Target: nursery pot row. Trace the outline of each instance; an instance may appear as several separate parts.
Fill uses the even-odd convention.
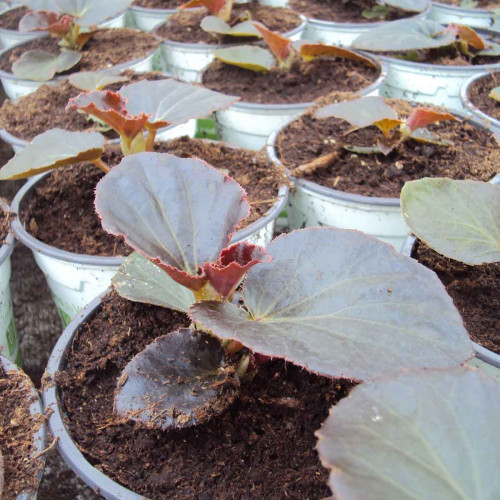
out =
[[[438,2],[432,2],[432,7],[429,18],[447,25],[451,23],[462,24],[475,28],[495,28],[495,20],[498,16],[488,9],[482,8],[465,8],[457,6],[445,4]],[[498,31],[498,26],[496,28]]]

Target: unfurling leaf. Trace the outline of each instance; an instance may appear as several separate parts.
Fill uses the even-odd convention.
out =
[[[57,56],[40,50],[33,50],[23,53],[21,57],[14,62],[12,66],[12,72],[16,77],[29,80],[40,81],[47,81],[53,78],[56,73],[60,73],[70,69],[76,65],[81,60],[81,54],[75,51],[67,50],[62,50]]]
[[[69,31],[71,23],[71,17],[64,15],[60,17],[56,12],[44,11],[38,11],[36,12],[29,12],[20,20],[18,29],[21,33],[36,31],[48,31],[48,32],[60,35],[64,35]]]
[[[253,21],[245,21],[232,26],[216,16],[207,16],[202,19],[200,26],[206,32],[229,36],[252,37],[261,37],[260,33],[255,27]]]
[[[109,91],[94,91],[87,93],[83,93],[69,100],[66,110],[76,108],[85,112],[101,120],[112,128],[122,137],[132,139],[141,132],[150,116],[144,113],[137,115],[130,115],[125,106],[126,101],[119,93],[113,92]]]
[[[219,49],[213,51],[215,58],[227,64],[233,65],[254,71],[266,72],[271,70],[275,64],[275,60],[271,53],[267,50],[257,46],[243,45],[239,46]]]
[[[330,415],[317,434],[319,438],[318,449],[323,465],[331,470],[330,485],[337,498],[399,499],[403,498],[428,499],[494,499],[500,490],[500,475],[497,470],[500,459],[500,434],[498,430],[498,418],[500,414],[500,384],[474,369],[456,368],[448,370],[401,373],[394,377],[361,384],[354,388],[348,396],[330,410]]]
[[[71,74],[69,77],[69,82],[75,87],[81,90],[86,91],[102,90],[105,87],[114,83],[125,82],[129,80],[129,78],[124,76],[116,75],[104,72],[98,72],[87,71]]]
[[[101,217],[103,228],[112,234],[123,235],[128,244],[162,267],[175,281],[193,290],[199,290],[208,282],[202,268],[205,263],[216,263],[220,253],[228,245],[230,238],[240,221],[249,214],[249,205],[245,197],[245,191],[232,179],[224,175],[201,160],[190,158],[178,158],[169,154],[139,153],[126,158],[99,182],[96,189],[96,209]]]
[[[375,122],[374,125],[378,127],[382,132],[385,138],[389,138],[390,136],[390,132],[396,127],[403,123],[401,120],[397,119],[387,118],[383,119]]]
[[[343,48],[322,44],[303,43],[300,47],[300,54],[303,60],[307,62],[315,59],[319,57],[324,57],[328,56],[354,60],[361,62],[373,67],[377,65],[370,59],[350,50]]]
[[[491,90],[488,96],[498,102],[500,102],[500,86]]]
[[[412,111],[412,112],[405,122],[411,132],[413,132],[419,128],[430,124],[435,123],[442,121],[460,121],[459,119],[447,112],[436,111],[435,109],[418,107]]]
[[[280,34],[280,33],[271,31],[261,23],[255,21],[253,24],[261,35],[267,45],[278,61],[282,64],[289,59],[292,54],[292,41]]]
[[[219,337],[238,341],[256,353],[285,359],[319,374],[331,377],[343,377],[363,380],[409,368],[440,368],[457,366],[472,356],[472,345],[456,308],[436,275],[412,259],[397,254],[392,247],[360,232],[328,228],[309,228],[278,237],[266,248],[273,261],[253,267],[246,276],[243,290],[244,308],[225,302],[200,302],[192,306],[188,312],[192,320]]]
[[[486,49],[486,45],[484,41],[478,34],[478,33],[468,26],[451,23],[451,24],[445,29],[454,35],[456,39],[459,39],[465,42],[470,46],[478,50]]]
[[[99,159],[104,150],[104,139],[101,134],[93,132],[72,132],[61,129],[55,128],[36,136],[31,143],[21,150],[4,166],[0,170],[0,180],[11,179],[20,179],[27,178],[54,168],[72,164],[82,161],[91,161]]]
[[[405,221],[415,235],[436,251],[450,258],[472,265],[500,262],[500,185],[469,180],[454,180],[443,178],[425,178],[415,181],[407,182],[401,191],[401,206]]]
[[[118,382],[115,399],[115,411],[122,418],[136,421],[149,428],[170,429],[183,428],[202,423],[224,412],[233,402],[239,391],[239,382],[233,367],[226,364],[224,358],[224,349],[218,340],[207,334],[188,329],[181,329],[158,338],[139,353],[127,364]]]

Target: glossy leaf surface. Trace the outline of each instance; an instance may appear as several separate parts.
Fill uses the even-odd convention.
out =
[[[318,448],[323,464],[331,469],[330,484],[337,498],[408,499],[486,500],[495,498],[500,490],[500,475],[497,470],[500,459],[500,434],[498,430],[498,419],[500,415],[500,384],[476,370],[458,368],[444,371],[419,371],[415,373],[399,374],[391,378],[362,384],[353,389],[349,396],[332,408],[329,417],[317,433],[319,438]]]
[[[425,178],[406,183],[401,193],[401,206],[405,221],[414,234],[438,252],[450,258],[474,265],[500,261],[500,185],[469,180],[454,180],[443,178]]]
[[[124,76],[112,74],[104,72],[98,72],[86,71],[72,74],[69,77],[69,82],[75,87],[84,91],[89,91],[100,90],[109,85],[121,82],[126,82],[130,79]]]
[[[158,128],[173,124],[181,124],[195,118],[205,118],[210,116],[214,111],[226,109],[240,98],[226,95],[196,85],[182,83],[172,79],[153,81],[141,81],[124,86],[120,91],[120,95],[127,100],[126,106],[130,113],[138,115],[144,112],[150,116],[148,123],[149,128]]]
[[[16,77],[29,80],[40,81],[47,81],[53,78],[56,73],[60,73],[72,68],[81,60],[81,54],[75,51],[66,50],[62,50],[57,56],[40,50],[33,50],[23,53],[21,57],[14,62],[12,66],[12,72]]]
[[[35,12],[29,12],[20,20],[18,29],[20,32],[47,31],[56,34],[65,35],[68,31],[71,24],[71,18],[68,16],[59,17],[58,13],[47,11],[37,11]]]
[[[247,37],[252,36],[261,38],[259,31],[255,27],[253,21],[245,21],[232,26],[216,16],[207,16],[201,20],[200,26],[205,32],[214,33],[227,36],[236,36]]]
[[[84,27],[94,26],[101,23],[107,19],[116,15],[128,8],[133,0],[53,0],[53,2],[59,10],[59,11],[70,15],[74,18],[74,22],[80,26],[86,26]]]
[[[292,41],[277,32],[271,31],[261,23],[255,21],[253,24],[260,34],[269,48],[276,58],[281,63],[287,60],[292,54]]]
[[[130,361],[123,371],[118,383],[115,399],[115,410],[120,417],[136,421],[148,427],[163,429],[182,428],[202,423],[226,410],[238,394],[239,382],[232,367],[225,364],[223,347],[217,339],[207,334],[188,329],[181,329],[158,338]]]
[[[203,263],[216,262],[221,250],[228,245],[231,235],[240,221],[249,214],[249,205],[245,198],[245,192],[235,181],[198,159],[180,158],[167,154],[139,153],[126,158],[97,184],[95,204],[105,230],[116,235],[123,235],[128,244],[162,266],[174,280],[194,290],[199,289],[207,280],[201,275]]]
[[[190,290],[174,281],[165,271],[138,252],[132,252],[125,260],[112,280],[112,284],[119,295],[131,301],[152,304],[184,312],[195,302],[193,294]]]
[[[205,302],[194,304],[188,312],[192,319],[223,339],[235,339],[257,353],[286,359],[309,370],[326,376],[365,379],[411,367],[445,367],[458,365],[472,356],[472,346],[459,314],[436,275],[413,260],[397,254],[392,247],[360,232],[326,228],[309,228],[278,237],[266,248],[273,260],[270,264],[260,264],[249,271],[244,286],[245,309],[229,303]]]
[[[219,49],[213,51],[215,58],[225,63],[237,66],[254,71],[259,71],[266,72],[271,70],[276,63],[274,58],[270,51],[257,46],[243,45],[239,46]]]
[[[310,61],[320,57],[325,57],[327,56],[355,60],[361,62],[373,67],[376,67],[375,63],[370,59],[350,50],[344,48],[321,44],[304,43],[300,47],[300,56],[306,61]]]
[[[104,149],[104,139],[101,134],[93,132],[73,132],[55,128],[36,136],[31,143],[21,150],[4,166],[0,170],[0,180],[9,179],[18,179],[27,178],[54,168],[72,164],[82,161],[90,161],[100,158]]]
[[[425,10],[429,5],[429,0],[383,0],[382,4],[389,6],[405,11],[412,12],[421,12]]]

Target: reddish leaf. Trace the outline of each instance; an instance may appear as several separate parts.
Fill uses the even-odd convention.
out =
[[[196,291],[200,290],[207,283],[208,279],[203,270],[199,267],[199,274],[196,276],[193,275],[184,270],[182,270],[164,263],[159,259],[149,259],[154,263],[166,272],[173,280],[191,290]]]
[[[134,138],[144,127],[150,116],[144,113],[137,115],[130,115],[126,109],[125,104],[126,100],[118,93],[107,90],[108,91],[95,91],[81,94],[76,97],[71,99],[66,107],[66,110],[75,108],[80,109],[103,121],[115,130],[120,136],[124,136],[130,139]]]
[[[274,32],[265,27],[262,23],[254,22],[255,27],[258,29],[269,48],[278,60],[278,61],[283,62],[289,58],[292,52],[292,42],[288,39],[277,32]]]
[[[447,121],[449,120],[460,121],[459,119],[447,112],[443,112],[437,111],[433,109],[427,108],[419,107],[414,110],[406,120],[406,124],[412,132],[421,127],[434,123],[441,121]]]
[[[471,28],[467,26],[463,25],[459,25],[452,23],[445,29],[456,36],[457,39],[464,41],[470,46],[478,50],[482,50],[486,48],[486,45],[483,39]]]
[[[212,14],[217,15],[224,7],[226,3],[226,0],[191,0],[178,8],[183,9],[195,7],[202,6],[208,9]]]
[[[70,16],[64,14],[61,18],[56,12],[41,10],[43,11],[31,12],[27,13],[20,21],[18,26],[20,32],[42,31],[47,31],[54,34],[65,35],[69,30],[72,20]]]
[[[232,294],[248,270],[255,265],[259,263],[268,263],[272,260],[264,248],[245,241],[243,241],[222,250],[217,263],[205,263],[203,267],[205,274],[213,287],[221,296],[226,297]]]
[[[350,50],[338,47],[321,44],[322,43],[316,44],[306,43],[301,45],[300,52],[301,57],[306,61],[310,61],[316,58],[330,56],[337,57],[359,61],[376,68],[375,63],[370,59]]]
[[[94,30],[92,31],[85,32],[79,34],[76,39],[76,44],[79,50],[81,50],[86,43],[90,40],[97,31],[98,30]]]

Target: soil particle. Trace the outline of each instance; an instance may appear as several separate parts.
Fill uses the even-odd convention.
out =
[[[155,31],[157,35],[166,40],[189,43],[222,44],[239,44],[254,40],[254,37],[240,37],[222,36],[206,32],[200,28],[200,24],[203,18],[210,14],[204,9],[183,10],[170,16],[166,24],[159,26]],[[240,21],[251,19],[262,23],[271,30],[283,33],[291,30],[300,25],[301,19],[297,14],[288,9],[263,6],[256,1],[239,5],[235,3],[232,14],[232,18],[229,24],[233,25]]]
[[[145,57],[155,49],[159,42],[153,34],[128,28],[118,28],[116,29],[104,29],[97,31],[81,51],[82,57],[79,63],[68,72],[71,73],[79,71],[95,71],[105,69],[118,64]],[[0,69],[10,73],[12,64],[24,53],[30,50],[42,50],[57,55],[61,50],[58,44],[58,38],[46,37],[32,40],[23,45],[12,48],[4,53],[0,59]]]
[[[10,9],[4,13],[0,14],[0,28],[3,29],[13,30],[17,31],[18,29],[19,22],[25,14],[29,12],[29,9],[25,7],[17,7],[19,8]]]
[[[307,63],[297,61],[289,71],[274,69],[266,73],[256,72],[217,61],[213,62],[203,74],[203,85],[213,90],[230,95],[239,95],[244,102],[272,104],[289,104],[305,102],[310,102],[333,91],[346,90],[357,92],[375,81],[380,74],[379,69],[360,62],[346,59],[337,59],[330,57],[322,57]]]
[[[227,412],[203,425],[172,432],[146,430],[133,423],[119,424],[113,411],[114,392],[120,372],[135,354],[143,349],[157,337],[188,323],[187,318],[181,314],[145,304],[131,303],[112,294],[104,300],[102,309],[80,328],[70,348],[65,371],[57,378],[62,387],[61,396],[68,418],[69,431],[89,461],[115,480],[131,488],[137,493],[153,499],[232,498],[324,498],[332,494],[327,485],[328,471],[321,466],[316,451],[314,434],[328,414],[329,407],[347,394],[353,384],[343,380],[331,380],[313,375],[288,363],[274,361],[262,366],[254,379],[242,386],[240,396]]]
[[[351,126],[347,122],[334,118],[320,120],[313,117],[316,107],[312,110],[290,124],[277,136],[277,155],[289,170],[339,149],[339,156],[324,167],[304,176],[308,180],[327,187],[350,193],[381,197],[398,197],[405,182],[425,177],[447,177],[455,179],[471,179],[489,181],[497,173],[500,162],[500,152],[492,134],[476,128],[466,121],[460,122],[453,121],[430,125],[427,129],[438,134],[442,139],[452,141],[452,146],[442,146],[410,140],[404,142],[388,155],[378,154],[356,154],[343,149],[342,145],[373,146],[381,132],[374,126],[356,130],[346,135]],[[387,101],[397,109],[399,116],[407,117],[413,108],[410,103],[394,100]],[[339,95],[334,94],[321,102],[325,104],[339,100]],[[346,94],[340,94],[340,101],[345,98]]]
[[[448,293],[452,298],[464,321],[465,326],[472,340],[500,355],[500,293],[500,263],[471,266],[445,257],[437,253],[422,242],[418,241],[412,256],[425,266],[433,270],[444,284]]]
[[[472,104],[489,116],[498,120],[500,120],[500,102],[490,97],[489,94],[493,89],[500,85],[498,78],[498,73],[496,74],[492,74],[478,79],[469,86],[467,95]]]
[[[0,205],[0,248],[7,236],[10,226],[10,213],[4,211]]]
[[[31,416],[29,408],[34,399],[31,393],[31,383],[25,374],[16,372],[6,372],[0,365],[0,450],[3,456],[5,488],[2,500],[13,500],[24,491],[36,490],[38,482],[37,475],[42,465],[42,461],[29,459],[34,451],[33,433],[39,428],[41,421],[37,421]]]

